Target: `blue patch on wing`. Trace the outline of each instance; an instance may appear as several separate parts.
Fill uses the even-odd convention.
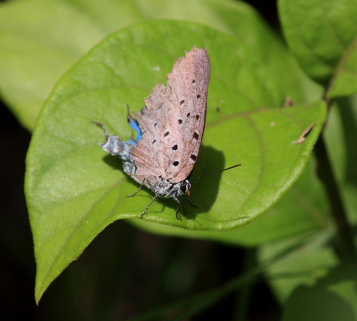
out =
[[[138,142],[133,139],[130,139],[127,141],[126,142],[134,146],[137,146],[138,144]]]
[[[131,117],[128,117],[129,123],[132,128],[139,133],[138,134],[136,141],[135,141],[131,139],[129,142],[136,146],[137,146],[137,142],[139,142],[142,138],[142,131],[139,124],[136,120]]]

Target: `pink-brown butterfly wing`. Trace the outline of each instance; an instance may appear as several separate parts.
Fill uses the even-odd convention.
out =
[[[207,106],[207,98],[210,73],[210,63],[207,50],[195,47],[182,58],[175,63],[172,71],[168,76],[168,86],[160,84],[153,89],[149,97],[145,99],[146,105],[137,115],[137,120],[143,133],[143,137],[132,151],[132,159],[137,163],[137,174],[141,177],[150,177],[153,183],[155,177],[161,177],[174,183],[186,179],[192,172],[197,160],[204,131]]]

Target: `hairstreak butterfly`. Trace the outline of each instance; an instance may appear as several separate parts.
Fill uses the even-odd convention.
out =
[[[142,218],[157,197],[167,198],[172,197],[178,204],[175,216],[179,217],[178,213],[180,202],[178,197],[188,197],[192,188],[189,179],[197,160],[204,132],[207,106],[207,98],[210,75],[210,62],[207,50],[194,47],[191,51],[187,52],[185,57],[179,58],[168,77],[168,83],[166,87],[162,84],[157,85],[145,100],[146,105],[140,112],[136,113],[134,119],[128,112],[128,121],[132,128],[138,132],[137,140],[122,141],[118,136],[110,136],[102,123],[96,123],[104,129],[107,142],[101,145],[104,150],[113,155],[118,156],[122,159],[124,171],[141,185],[139,191],[143,185],[151,189],[155,194],[154,198],[141,215]]]

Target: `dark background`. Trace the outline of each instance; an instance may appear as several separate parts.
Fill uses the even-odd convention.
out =
[[[4,102],[0,102],[0,190],[1,213],[0,218],[0,320],[124,320],[157,307],[218,286],[235,277],[242,271],[247,257],[254,256],[254,250],[227,246],[207,241],[163,237],[140,231],[123,221],[119,221],[106,228],[85,251],[78,260],[72,263],[54,282],[45,293],[38,307],[35,303],[34,292],[36,267],[33,249],[33,243],[24,193],[25,158],[32,134],[21,127]],[[247,305],[248,320],[279,320],[280,308],[264,281],[260,280],[255,286],[248,300],[249,304],[245,304],[239,294],[231,295],[197,316],[192,320],[231,320],[236,317],[239,304]],[[279,25],[275,1],[257,0],[248,2],[257,9],[273,28],[278,29]]]

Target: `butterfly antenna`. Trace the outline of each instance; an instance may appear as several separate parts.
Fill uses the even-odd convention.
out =
[[[217,171],[210,173],[205,174],[201,176],[195,178],[190,181],[202,178],[208,176],[216,174],[224,171],[229,170],[242,165],[243,164],[238,164],[233,166],[232,166],[228,168],[226,168],[222,170]]]

